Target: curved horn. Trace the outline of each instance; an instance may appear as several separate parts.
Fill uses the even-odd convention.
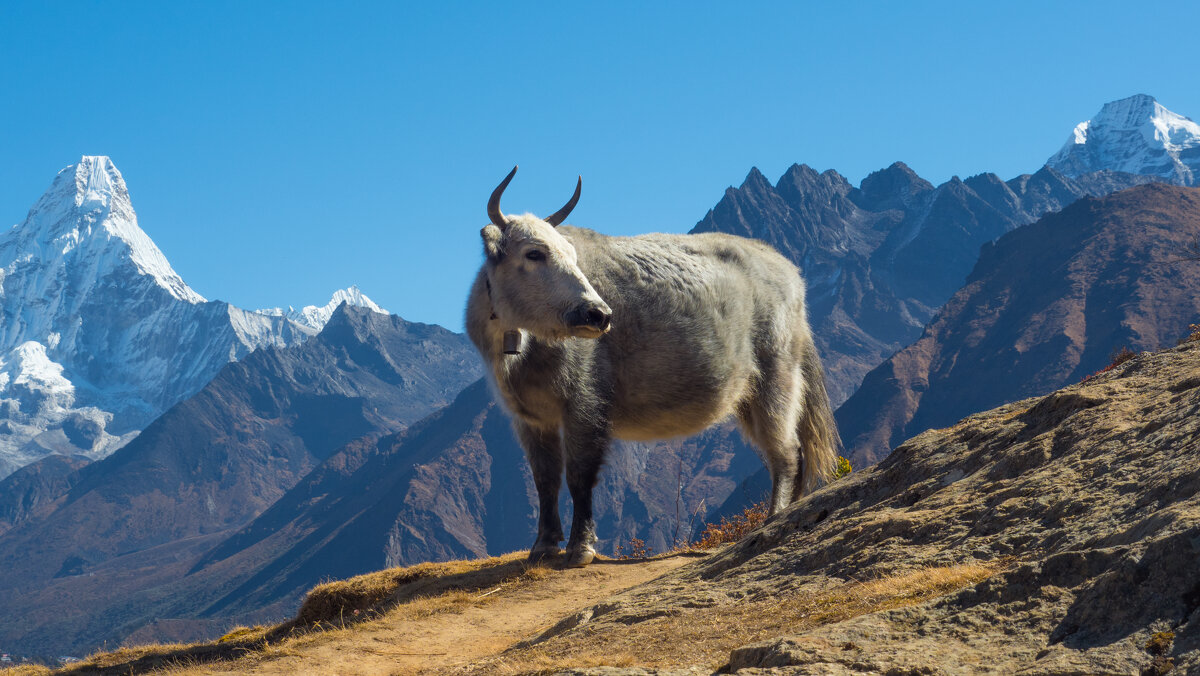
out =
[[[558,226],[567,218],[576,205],[580,197],[582,180],[580,175],[578,179],[574,194],[564,207],[544,220],[554,226]]]
[[[487,206],[487,210],[490,221],[502,230],[508,226],[507,220],[500,209],[500,199],[502,194],[513,178],[519,167],[515,166],[507,176],[495,189],[491,195]]]

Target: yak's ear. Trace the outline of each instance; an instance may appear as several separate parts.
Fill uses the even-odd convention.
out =
[[[483,240],[485,253],[489,261],[494,262],[498,262],[503,254],[502,244],[503,234],[500,228],[494,225],[490,224],[481,229],[480,233]]]

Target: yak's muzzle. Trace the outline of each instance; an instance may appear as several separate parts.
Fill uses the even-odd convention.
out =
[[[579,305],[566,315],[566,323],[575,337],[598,338],[611,328],[612,310],[604,303],[593,303],[589,302]]]

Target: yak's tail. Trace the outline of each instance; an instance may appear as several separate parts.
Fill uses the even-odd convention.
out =
[[[841,441],[826,388],[823,370],[815,344],[810,335],[803,339],[801,367],[804,387],[804,406],[798,425],[798,435],[801,447],[800,475],[796,479],[794,498],[809,494],[822,484],[831,481],[836,474]]]

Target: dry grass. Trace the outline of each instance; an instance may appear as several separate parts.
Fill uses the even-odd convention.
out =
[[[717,669],[734,648],[765,639],[798,633],[865,614],[919,604],[980,582],[1002,569],[1002,563],[986,565],[976,564],[924,569],[901,575],[843,585],[832,590],[737,602],[702,608],[673,608],[665,615],[632,625],[611,623],[598,627],[586,627],[528,648],[519,649],[458,669],[448,669],[429,673],[486,673],[509,674],[544,673],[572,667],[636,665],[646,667],[699,665]]]
[[[465,608],[490,602],[493,592],[505,586],[544,578],[550,572],[542,566],[527,566],[524,552],[483,559],[420,564],[408,567],[389,569],[317,586],[309,592],[295,619],[277,626],[236,627],[214,642],[189,644],[165,644],[127,648],[93,654],[81,661],[56,670],[33,666],[32,671],[4,671],[2,676],[29,676],[46,674],[141,673],[192,668],[197,665],[250,657],[265,660],[293,655],[297,649],[330,631],[387,615],[400,621],[425,618],[440,613],[462,612]]]
[[[300,625],[310,625],[320,623],[343,623],[365,613],[377,613],[392,605],[419,597],[431,597],[453,589],[477,589],[497,585],[506,580],[526,575],[540,575],[524,563],[526,552],[516,552],[507,555],[474,560],[463,560],[440,563],[424,563],[402,568],[394,568],[319,585],[308,593],[293,623]]]
[[[16,665],[4,667],[0,667],[0,676],[45,676],[52,673],[51,669],[38,665],[20,664],[22,665]]]
[[[739,514],[729,518],[724,517],[717,523],[706,523],[705,527],[697,541],[680,547],[675,551],[702,550],[712,549],[739,541],[764,524],[769,514],[766,501],[750,506]],[[848,459],[839,455],[833,481],[850,475],[853,470]]]
[[[741,513],[730,518],[722,518],[718,524],[707,524],[700,537],[691,547],[698,549],[711,549],[740,540],[763,524],[767,517],[767,506],[764,501],[748,508]]]

